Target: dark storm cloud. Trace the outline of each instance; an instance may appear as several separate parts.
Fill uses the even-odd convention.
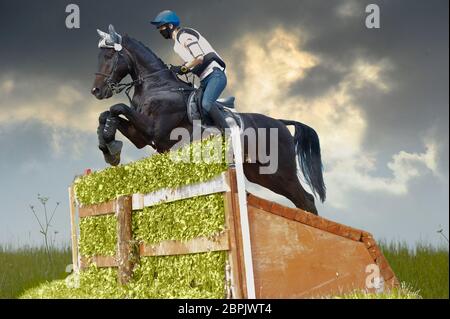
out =
[[[228,50],[235,40],[246,34],[268,33],[276,26],[281,26],[288,30],[299,29],[307,35],[307,41],[301,44],[301,49],[318,56],[323,63],[311,69],[306,77],[286,89],[286,94],[314,99],[341,83],[356,60],[361,59],[374,63],[385,60],[393,66],[384,74],[392,91],[383,93],[374,88],[366,87],[352,93],[365,116],[368,127],[365,138],[365,151],[377,153],[377,174],[384,175],[383,168],[399,150],[424,153],[423,139],[427,134],[440,143],[440,171],[448,177],[448,110],[449,106],[448,85],[448,0],[344,1],[292,0],[262,1],[258,0],[206,1],[134,1],[112,0],[90,1],[86,0],[62,1],[2,1],[0,3],[0,80],[9,74],[18,79],[38,79],[40,75],[53,79],[51,83],[69,83],[83,94],[86,102],[90,100],[89,91],[97,65],[97,28],[105,30],[111,22],[120,33],[127,33],[145,43],[167,62],[179,61],[172,51],[172,43],[163,39],[148,22],[160,10],[171,8],[180,15],[184,24],[200,30],[220,52]],[[103,167],[101,155],[96,151],[95,130],[86,140],[86,151],[80,161],[55,159],[49,155],[52,150],[49,128],[28,124],[0,130],[0,166],[3,178],[1,184],[7,203],[2,213],[27,208],[21,205],[41,190],[63,201],[66,195],[66,187],[72,178],[73,172],[80,172],[87,167]],[[379,195],[354,193],[353,209],[362,215],[347,215],[336,211],[332,217],[357,227],[371,229],[375,227],[381,235],[388,237],[400,230],[393,227],[405,220],[414,220],[409,214],[432,209],[435,215],[448,211],[448,196],[442,193],[442,187],[430,175],[414,183],[407,203],[402,199]],[[14,97],[3,99],[0,108],[4,112],[29,98],[30,103],[52,93],[52,86],[43,89],[42,85],[22,91],[15,89]],[[364,27],[364,6],[369,3],[378,3],[381,9],[381,30],[369,30]],[[70,3],[79,4],[81,11],[81,30],[68,30],[65,26],[65,6]],[[427,220],[421,215],[413,226],[404,224],[399,236],[415,239]],[[242,68],[241,52],[229,52],[229,67],[238,76]],[[33,177],[14,175],[14,169],[30,170]],[[23,213],[23,217],[10,227],[16,229],[29,216]],[[346,3],[349,7],[348,15],[338,13]],[[33,163],[41,163],[42,168],[36,174]],[[377,207],[384,212],[374,216],[373,207]],[[41,184],[49,179],[46,170],[52,173],[51,183]],[[385,220],[396,221],[386,228]],[[67,112],[77,114],[75,106]],[[388,216],[393,212],[400,212],[394,217]]]
[[[343,78],[346,74],[344,72],[329,68],[321,65],[317,65],[308,71],[308,76],[303,80],[299,81],[292,85],[289,89],[288,94],[293,95],[301,94],[303,96],[307,98],[313,99],[326,93],[329,89],[333,88],[336,84],[341,82]]]
[[[163,40],[149,23],[156,13],[163,9],[170,8],[176,10],[181,17],[184,24],[197,28],[214,43],[217,48],[226,48],[238,37],[243,34],[267,30],[276,25],[292,28],[302,27],[315,35],[321,35],[327,43],[339,29],[343,36],[348,29],[336,15],[336,9],[343,1],[261,1],[126,1],[113,0],[107,1],[74,1],[81,9],[81,29],[69,30],[65,28],[65,6],[70,2],[60,1],[31,2],[20,0],[2,3],[0,27],[8,32],[2,32],[0,36],[4,49],[0,53],[2,67],[45,72],[78,76],[91,71],[95,64],[97,36],[95,28],[105,28],[112,22],[120,32],[127,33],[149,44],[151,48],[158,52],[168,53],[168,42]],[[335,47],[330,53],[348,52],[348,37],[334,37]],[[360,29],[361,20],[356,28]],[[344,49],[335,50],[339,46]]]
[[[202,31],[219,50],[226,48],[242,34],[267,30],[280,25],[287,29],[300,28],[309,35],[309,40],[303,44],[303,49],[314,53],[331,64],[351,66],[355,59],[362,58],[375,62],[386,57],[395,67],[387,74],[396,90],[380,98],[379,93],[369,88],[354,93],[359,97],[358,102],[368,119],[366,142],[368,149],[384,149],[387,157],[398,149],[398,145],[404,145],[414,152],[418,135],[423,136],[431,129],[448,142],[448,121],[441,119],[448,116],[448,69],[448,0],[418,1],[375,1],[381,8],[381,30],[369,30],[364,27],[364,1],[358,1],[132,1],[75,1],[81,8],[81,30],[68,30],[64,25],[66,1],[5,1],[1,2],[0,39],[3,48],[0,52],[0,69],[4,73],[42,74],[59,78],[63,81],[78,80],[85,91],[89,90],[96,67],[97,38],[96,28],[104,29],[112,22],[120,32],[127,33],[143,41],[168,61],[175,61],[170,44],[162,39],[148,22],[161,9],[172,8],[178,12],[184,23]],[[313,98],[325,92],[340,82],[346,73],[320,64],[311,70],[308,76],[285,90],[288,94]],[[242,63],[238,51],[231,59],[234,63],[229,66],[239,75]],[[337,14],[338,9],[347,3],[354,11],[344,18]],[[448,154],[448,147],[444,147],[443,155]]]
[[[197,28],[220,50],[227,48],[240,36],[247,33],[268,31],[275,26],[283,26],[287,29],[300,28],[308,34],[308,41],[302,44],[302,48],[317,55],[328,63],[348,67],[360,57],[373,62],[388,59],[394,67],[386,74],[394,86],[393,91],[384,96],[369,88],[354,93],[368,120],[366,143],[368,149],[384,149],[387,157],[397,150],[400,144],[414,151],[418,136],[423,136],[430,130],[448,142],[448,114],[448,0],[418,1],[374,1],[381,7],[381,30],[369,30],[364,27],[365,2],[348,0],[334,1],[293,0],[289,1],[147,1],[74,1],[81,8],[81,30],[67,30],[64,23],[66,17],[65,8],[69,1],[1,1],[0,38],[0,67],[2,73],[41,74],[66,81],[75,80],[80,82],[84,90],[88,91],[96,67],[97,39],[96,28],[106,29],[109,23],[113,23],[120,32],[129,34],[143,41],[169,62],[176,61],[169,42],[162,39],[148,21],[162,9],[171,8],[178,12],[184,24]],[[287,94],[314,98],[339,83],[346,73],[320,64],[311,70],[308,76],[285,90]],[[230,68],[239,76],[241,68],[240,53],[236,52],[231,58]],[[349,9],[348,16],[336,14],[345,4]],[[448,157],[448,147],[444,147],[444,157]]]

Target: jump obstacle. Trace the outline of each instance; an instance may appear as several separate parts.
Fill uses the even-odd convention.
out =
[[[296,208],[290,208],[246,192],[241,153],[241,146],[238,128],[233,126],[232,139],[235,163],[225,171],[205,181],[173,188],[163,188],[145,194],[139,193],[121,195],[112,200],[88,205],[80,203],[74,191],[74,185],[69,186],[72,247],[72,258],[75,271],[82,272],[93,265],[99,268],[112,267],[117,268],[118,285],[126,285],[133,279],[135,266],[144,258],[163,258],[169,256],[183,256],[219,252],[226,254],[223,272],[223,298],[311,298],[340,295],[357,290],[375,292],[375,288],[367,285],[370,266],[375,266],[385,290],[398,286],[398,280],[370,233],[337,223]],[[184,240],[169,239],[150,244],[136,239],[133,233],[133,219],[139,211],[181,201],[186,201],[213,195],[223,196],[224,227],[216,233]],[[96,218],[102,216],[115,216],[117,223],[116,231],[117,243],[114,255],[105,256],[99,255],[83,256],[79,249],[80,223],[83,219]]]

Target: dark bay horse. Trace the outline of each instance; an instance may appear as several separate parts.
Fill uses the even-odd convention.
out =
[[[117,129],[139,149],[149,145],[161,153],[169,151],[178,141],[170,139],[170,133],[175,128],[184,128],[192,133],[193,127],[187,116],[185,93],[192,87],[179,78],[148,48],[140,42],[126,35],[120,37],[111,25],[109,33],[99,32],[103,39],[103,46],[99,44],[100,50],[98,57],[99,67],[91,93],[98,99],[111,98],[123,78],[130,74],[134,91],[131,102],[131,106],[121,103],[111,106],[109,110],[100,114],[98,127],[99,147],[103,153],[106,161],[113,165],[117,165],[120,159],[115,152],[120,152],[121,144],[118,150],[111,150],[119,144],[114,137]],[[268,130],[274,128],[278,130],[278,154],[279,164],[274,174],[260,174],[260,167],[267,165],[257,159],[249,163],[244,163],[244,173],[249,181],[258,184],[290,199],[297,207],[317,215],[314,197],[303,188],[297,175],[297,163],[296,158],[298,154],[298,162],[306,181],[321,201],[325,201],[326,191],[323,179],[319,139],[317,133],[307,125],[295,121],[279,120],[257,113],[239,113],[244,127],[254,127],[258,137],[258,128]],[[293,137],[286,125],[293,125],[296,129]],[[244,138],[244,153],[247,154],[248,142]],[[259,104],[264,101],[254,101]]]

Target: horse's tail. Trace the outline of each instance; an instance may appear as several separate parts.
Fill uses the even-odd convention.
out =
[[[300,167],[308,185],[311,187],[314,194],[318,194],[321,201],[324,202],[326,197],[326,188],[324,183],[322,169],[323,171],[319,137],[314,129],[302,123],[288,120],[279,120],[286,125],[293,125],[295,128],[294,141]]]

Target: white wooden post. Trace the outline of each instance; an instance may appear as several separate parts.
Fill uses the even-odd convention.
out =
[[[77,237],[76,212],[76,208],[74,194],[73,186],[68,187],[69,199],[70,218],[71,230],[71,236],[72,258],[72,268],[74,272],[78,272],[79,270],[78,257],[78,241]]]
[[[231,118],[227,118],[227,121],[230,127],[231,131],[232,144],[234,156],[236,173],[237,186],[239,205],[240,219],[242,235],[243,250],[245,270],[246,286],[248,299],[256,299],[254,279],[253,262],[251,247],[251,243],[249,222],[247,206],[247,196],[245,186],[245,178],[243,168],[243,155],[242,150],[240,129],[235,120]]]

